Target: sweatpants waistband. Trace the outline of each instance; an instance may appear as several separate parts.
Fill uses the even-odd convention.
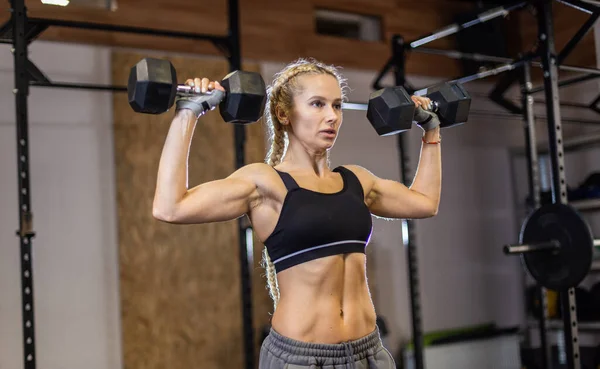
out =
[[[334,344],[310,343],[296,340],[283,336],[271,328],[270,332],[265,341],[265,345],[268,350],[280,357],[284,356],[288,357],[293,356],[297,359],[305,359],[310,358],[320,360],[340,358],[341,362],[345,362],[347,358],[353,361],[358,361],[362,360],[368,356],[373,355],[382,348],[382,343],[378,326],[373,332],[365,336],[355,340]]]

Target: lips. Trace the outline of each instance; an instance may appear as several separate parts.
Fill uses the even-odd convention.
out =
[[[327,130],[322,130],[319,132],[324,133],[330,135],[334,135],[336,134],[336,130],[332,129],[325,129]]]

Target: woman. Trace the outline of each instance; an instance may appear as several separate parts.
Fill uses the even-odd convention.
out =
[[[264,259],[268,281],[275,308],[271,323],[272,329],[262,345],[259,368],[340,368],[344,367],[377,368],[395,368],[393,358],[382,346],[376,322],[376,315],[367,284],[365,252],[371,233],[371,216],[390,218],[424,218],[434,216],[438,211],[441,183],[441,163],[439,121],[436,116],[418,108],[430,106],[428,98],[412,97],[419,113],[414,119],[425,123],[419,168],[410,189],[396,181],[381,179],[358,165],[346,165],[330,170],[328,158],[329,150],[333,147],[342,123],[342,104],[346,82],[337,69],[314,60],[298,59],[279,72],[269,88],[265,116],[272,144],[266,162],[245,165],[226,178],[201,184],[191,189],[187,188],[187,157],[193,132],[200,113],[194,108],[193,98],[179,99],[175,115],[165,142],[159,166],[153,213],[158,220],[174,223],[201,223],[225,221],[247,214],[259,239],[265,244]],[[185,82],[200,91],[223,90],[218,82],[196,78]]]

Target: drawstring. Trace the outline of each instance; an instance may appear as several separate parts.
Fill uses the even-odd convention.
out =
[[[351,344],[346,342],[343,342],[344,348],[348,359],[346,367],[351,368],[349,369],[354,369],[356,368],[355,363],[353,358],[354,352],[353,354],[353,349]]]

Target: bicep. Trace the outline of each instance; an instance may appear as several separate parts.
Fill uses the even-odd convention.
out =
[[[172,214],[166,219],[160,219],[172,223],[188,224],[195,223],[206,223],[226,221],[235,219],[247,213],[251,203],[257,195],[256,183],[249,177],[244,175],[243,171],[239,171],[226,178],[203,183],[188,190],[184,197],[175,207]]]
[[[360,167],[352,166],[353,171],[359,176],[365,190],[365,202],[372,214],[379,217],[401,219],[412,219],[429,217],[434,215],[436,211],[435,204],[426,196],[416,191],[412,190],[400,182],[386,179],[379,178],[365,169]]]
[[[367,202],[372,213],[377,216],[388,218],[413,219],[433,216],[435,212],[435,207],[431,199],[420,193],[410,189],[400,182],[378,178],[375,179],[371,190],[368,195]]]

